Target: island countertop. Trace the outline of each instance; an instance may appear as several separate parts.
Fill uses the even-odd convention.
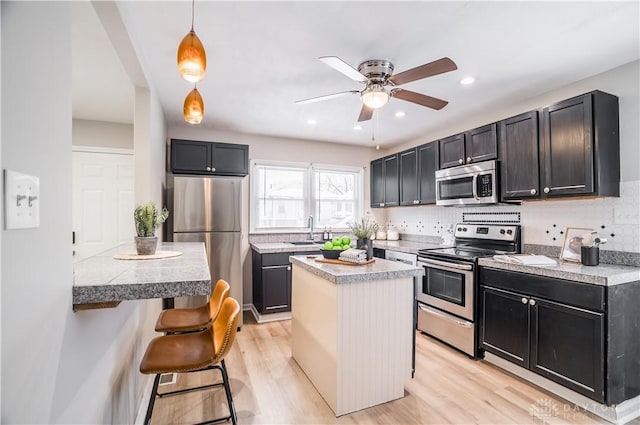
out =
[[[305,256],[291,256],[290,259],[293,265],[297,265],[308,271],[333,283],[339,284],[372,280],[396,279],[400,278],[421,276],[425,273],[423,267],[411,266],[403,263],[376,258],[374,263],[363,265],[346,265],[316,262],[314,258],[308,258]]]
[[[73,305],[108,303],[130,300],[158,298],[169,298],[183,296],[207,295],[211,294],[211,279],[204,244],[198,241],[197,243],[159,243],[157,251],[180,251],[182,255],[169,258],[149,260],[118,260],[113,258],[113,254],[135,252],[135,246],[131,244],[124,244],[94,256],[83,259],[74,264]]]

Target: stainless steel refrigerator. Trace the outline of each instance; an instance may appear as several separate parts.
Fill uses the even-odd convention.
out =
[[[212,285],[219,279],[225,279],[230,285],[230,296],[236,299],[242,307],[243,303],[241,249],[242,179],[233,177],[212,177],[180,176],[172,175],[167,182],[167,203],[171,213],[167,231],[168,239],[177,242],[204,242],[208,256]],[[190,306],[206,302],[206,297],[192,297],[188,299],[176,299],[176,307]],[[238,325],[242,326],[242,316]]]

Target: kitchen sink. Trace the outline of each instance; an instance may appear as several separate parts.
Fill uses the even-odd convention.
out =
[[[289,242],[290,244],[295,245],[319,245],[321,244],[315,241],[297,241],[295,242]]]

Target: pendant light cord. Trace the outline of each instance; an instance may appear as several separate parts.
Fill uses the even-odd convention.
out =
[[[192,0],[192,23],[191,30],[193,33],[194,29],[194,12],[195,4],[195,0]]]

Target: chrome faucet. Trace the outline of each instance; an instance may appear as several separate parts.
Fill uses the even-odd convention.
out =
[[[309,234],[310,240],[314,240],[314,219],[312,215],[309,215],[307,224],[310,229],[309,232],[310,232]]]

